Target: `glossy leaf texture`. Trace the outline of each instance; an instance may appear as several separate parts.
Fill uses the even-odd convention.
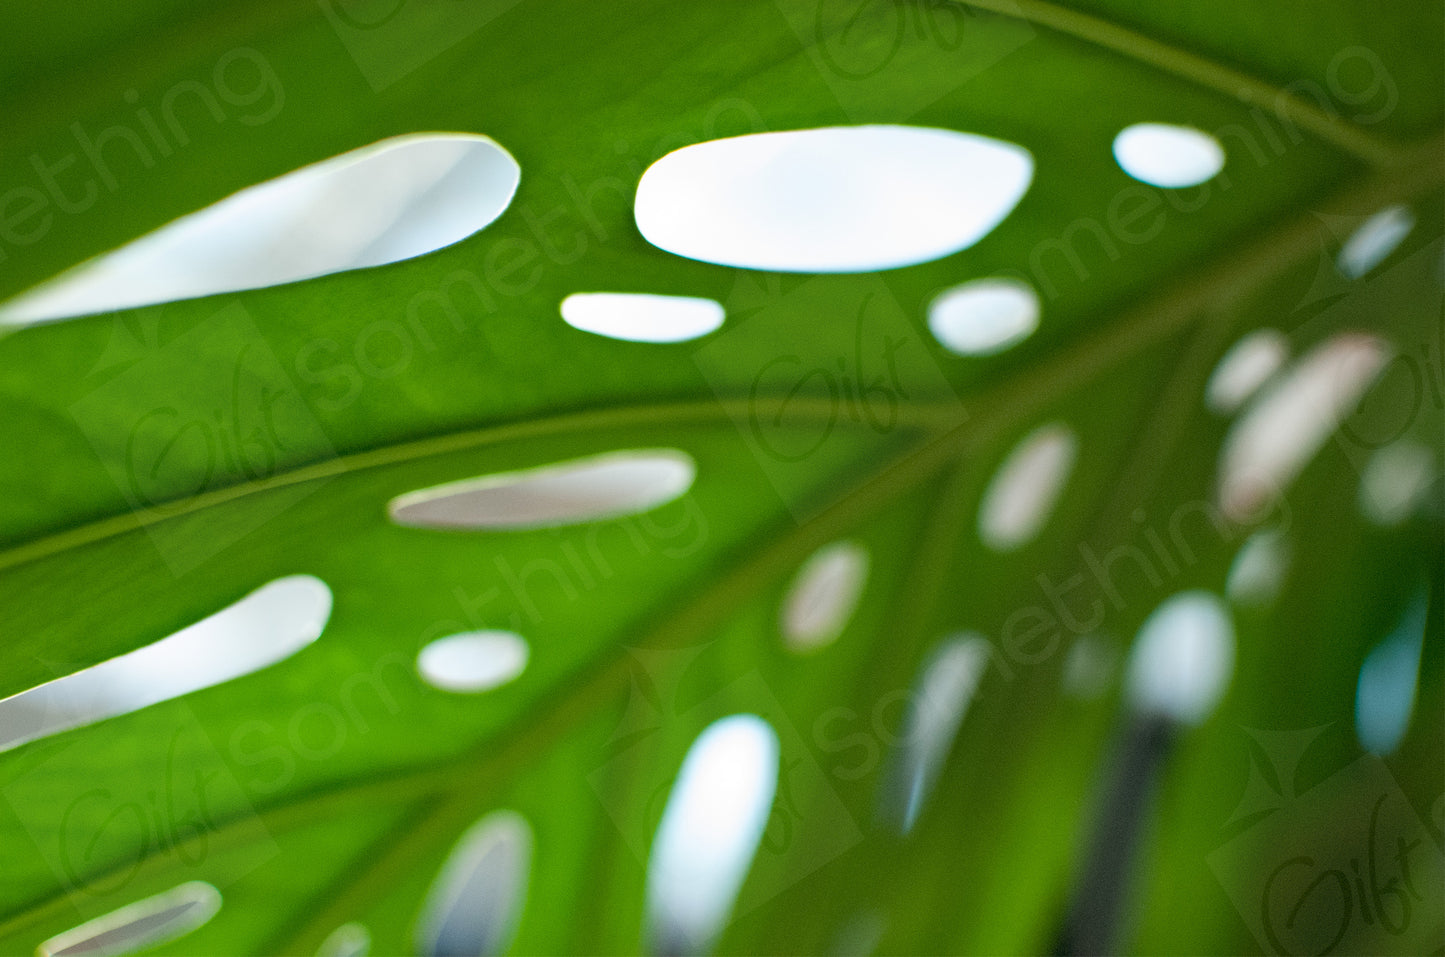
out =
[[[480,232],[415,258],[278,285],[0,330],[0,699],[148,646],[287,576],[313,576],[331,591],[330,617],[314,642],[244,676],[0,752],[0,953],[28,953],[70,930],[197,881],[220,892],[219,910],[154,953],[414,953],[458,841],[491,814],[525,835],[492,854],[522,875],[467,878],[486,891],[482,941],[518,953],[631,953],[648,947],[647,860],[674,781],[699,733],[729,715],[756,715],[776,733],[778,780],[757,852],[713,947],[719,953],[1023,953],[1054,949],[1068,925],[1111,774],[1141,721],[1126,665],[1140,625],[1175,594],[1224,591],[1236,553],[1263,529],[1289,558],[1262,600],[1231,602],[1232,670],[1212,712],[1173,730],[1155,771],[1117,947],[1137,953],[1277,952],[1329,942],[1275,936],[1311,879],[1412,840],[1413,882],[1364,889],[1380,920],[1343,929],[1346,952],[1424,952],[1441,942],[1445,657],[1442,647],[1445,230],[1445,17],[1439,4],[987,0],[597,4],[574,1],[136,3],[18,7],[0,15],[0,301],[256,184],[392,137],[441,132],[488,136],[521,167],[511,203]],[[747,134],[855,126],[953,130],[1027,150],[1032,177],[1016,206],[967,249],[879,272],[764,272],[681,258],[646,242],[632,205],[643,171],[680,147]],[[1298,362],[1332,341],[1379,343],[1379,363],[1287,486],[1254,488],[1228,516],[1219,511],[1220,456],[1230,433]],[[1393,753],[1368,756],[1353,731],[1362,664],[1424,595],[1427,611],[1411,720]],[[1038,295],[1037,328],[986,354],[960,354],[933,338],[928,306],[945,291],[980,278],[1020,284]],[[571,327],[559,311],[568,295],[603,292],[713,300],[722,325],[638,342]],[[980,508],[1002,463],[1040,429],[1072,439],[1039,498],[1049,506],[1001,551],[980,535]],[[1114,159],[1114,138],[1137,123],[1189,128],[1219,142],[1225,165],[1202,184],[1173,189],[1136,181]],[[847,621],[801,651],[779,624],[805,562],[840,541],[860,554],[838,601]],[[440,638],[502,632],[515,652],[502,680],[431,684],[416,657]],[[1283,366],[1228,414],[1206,401],[1211,374],[1237,341],[1261,328],[1283,337]],[[945,720],[919,717],[918,676],[960,634],[992,650]],[[396,522],[393,502],[451,485],[546,522]],[[1356,504],[1375,455],[1412,442],[1418,500],[1378,523]],[[1337,262],[1356,228],[1394,206],[1389,248]],[[929,782],[903,829],[892,817],[902,778]],[[846,200],[819,174],[808,207],[832,215]],[[909,744],[907,727],[957,725],[950,741]],[[929,209],[922,185],[890,182],[880,194]],[[1282,864],[1301,857],[1318,870],[1268,885]],[[1315,898],[1317,928],[1353,912]],[[666,464],[662,477],[596,463]]]

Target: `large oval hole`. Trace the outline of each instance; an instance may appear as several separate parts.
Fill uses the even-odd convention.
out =
[[[665,449],[617,452],[520,471],[478,477],[401,495],[389,504],[390,518],[400,525],[439,529],[522,529],[547,527],[620,517],[658,507],[686,493],[696,476],[693,460],[681,451]]]
[[[495,811],[476,823],[462,836],[431,888],[418,929],[418,949],[426,957],[486,957],[504,952],[510,945],[524,907],[532,852],[532,832],[526,821],[513,811]]]
[[[520,180],[520,167],[506,150],[485,136],[447,133],[396,137],[325,160],[244,190],[81,265],[0,307],[0,323],[23,324],[268,286],[409,259],[457,242],[491,224],[508,206]]]
[[[791,272],[857,272],[894,268],[928,261],[966,249],[988,234],[1018,203],[1033,178],[1031,154],[1013,143],[942,129],[879,125],[762,133],[698,143],[665,155],[645,171],[636,190],[635,217],[640,232],[653,245],[680,256],[728,266]]]
[[[647,874],[647,937],[652,953],[665,955],[706,953],[725,925],[755,853],[771,809],[778,776],[779,744],[775,732],[764,720],[748,713],[719,719],[703,731],[689,749],[670,794],[652,847]]]
[[[978,521],[979,534],[984,543],[995,550],[1007,551],[1019,548],[1037,535],[1058,500],[1076,458],[1077,440],[1071,429],[1060,423],[1051,423],[1040,427],[1022,439],[1000,466],[985,492],[980,505]]]
[[[300,575],[274,580],[218,612],[159,641],[75,673],[0,700],[0,752],[64,731],[124,714],[247,675],[288,657],[318,638],[331,612],[332,596],[327,586],[315,577]]]
[[[220,910],[221,896],[212,885],[197,881],[183,884],[166,892],[134,903],[81,925],[40,944],[36,951],[38,957],[111,957],[157,946],[189,933],[207,922]]]
[[[1227,434],[1220,452],[1219,493],[1221,507],[1228,518],[1241,523],[1259,518],[1259,512],[1281,496],[1347,415],[1351,413],[1389,359],[1389,350],[1379,338],[1359,334],[1340,334],[1314,348],[1258,394]]]
[[[1185,725],[1197,725],[1212,712],[1224,692],[1234,668],[1234,631],[1228,611],[1218,597],[1206,591],[1187,591],[1174,596],[1161,603],[1142,624],[1130,654],[1128,684],[1129,696],[1137,710]]]

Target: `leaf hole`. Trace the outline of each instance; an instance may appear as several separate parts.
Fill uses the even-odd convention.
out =
[[[1381,263],[1403,243],[1415,226],[1415,216],[1408,207],[1396,204],[1382,209],[1364,221],[1344,242],[1337,258],[1337,268],[1342,275],[1350,279],[1362,277]]]
[[[852,616],[863,593],[869,570],[869,554],[861,545],[851,542],[838,542],[823,547],[808,558],[798,571],[786,595],[780,614],[780,626],[785,643],[791,650],[801,652],[814,650],[830,644],[840,636]]]
[[[1130,654],[1128,678],[1128,694],[1136,710],[1184,725],[1198,725],[1212,712],[1227,687],[1234,665],[1234,630],[1229,614],[1221,599],[1209,592],[1196,590],[1179,593],[1160,604],[1142,624]]]
[[[984,493],[979,510],[978,527],[981,540],[996,551],[1009,551],[1019,548],[1034,538],[1047,520],[1063,490],[1077,454],[1077,440],[1073,431],[1061,423],[1051,423],[1039,427],[1024,437],[1001,464]]]
[[[454,693],[476,693],[496,688],[513,680],[523,672],[528,661],[529,651],[527,642],[516,633],[494,630],[462,633],[440,638],[424,647],[417,657],[417,671],[432,686]]]
[[[1214,369],[1206,385],[1206,404],[1214,412],[1223,415],[1232,413],[1257,392],[1284,363],[1289,356],[1289,344],[1285,336],[1276,329],[1260,329],[1251,332],[1239,339],[1224,355]]]
[[[321,635],[331,612],[332,596],[326,584],[311,576],[297,575],[271,581],[233,604],[165,638],[115,658],[0,700],[0,752],[61,732],[125,714],[247,675],[294,655]]]
[[[928,306],[928,322],[930,329],[939,342],[952,352],[962,355],[992,355],[1005,350],[1027,338],[1037,329],[1040,312],[1039,298],[1031,286],[1019,281],[1001,278],[986,278],[971,281],[944,291]]]
[[[696,470],[692,459],[678,450],[665,449],[620,451],[513,472],[478,477],[401,495],[388,505],[391,520],[403,526],[436,529],[533,529],[616,518],[649,510],[679,498],[692,486]]]
[[[1256,520],[1272,506],[1356,406],[1387,363],[1391,352],[1382,340],[1365,334],[1343,333],[1326,340],[1296,362],[1258,393],[1225,436],[1219,459],[1219,500],[1225,516],[1238,523]]]
[[[75,268],[0,307],[0,324],[25,324],[270,286],[409,259],[461,241],[496,220],[509,205],[521,176],[516,160],[492,139],[473,134],[441,133],[394,137],[299,169],[241,191]]]
[[[950,130],[904,126],[874,125],[759,133],[693,144],[665,155],[643,173],[635,198],[635,220],[646,241],[675,255],[728,266],[786,272],[865,272],[924,263],[971,247],[994,229],[1016,206],[1032,180],[1033,162],[1029,152],[1014,144]]]
[[[707,952],[727,921],[760,841],[770,813],[778,778],[779,745],[776,733],[766,721],[749,713],[720,718],[703,730],[688,751],[669,796],[652,848],[647,871],[646,902],[647,939],[653,954],[697,954]]]
[[[130,953],[174,940],[202,926],[218,912],[221,905],[221,895],[212,885],[196,881],[183,884],[163,893],[131,904],[81,925],[46,941],[37,948],[39,957],[107,957]]]
[[[725,313],[722,304],[708,298],[632,293],[577,293],[568,296],[561,302],[560,311],[564,321],[575,329],[620,340],[650,343],[671,343],[692,340],[713,332],[723,324]]]
[[[1147,184],[1165,188],[1184,188],[1204,183],[1219,173],[1225,163],[1225,153],[1220,143],[1212,136],[1192,127],[1157,123],[1141,123],[1127,127],[1116,136],[1113,145],[1113,153],[1120,167],[1131,177]]]
[[[525,903],[533,843],[532,831],[525,819],[513,811],[496,811],[481,819],[464,834],[448,858],[429,893],[418,931],[418,948],[425,957],[482,957],[502,953],[510,946]]]

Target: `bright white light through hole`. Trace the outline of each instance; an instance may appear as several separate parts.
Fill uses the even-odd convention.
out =
[[[1001,278],[987,278],[968,282],[947,290],[934,299],[928,308],[928,324],[934,336],[949,350],[960,355],[992,355],[1007,349],[1031,335],[1038,326],[1040,311],[1039,299],[1032,287],[1020,281]]]
[[[898,830],[906,834],[914,827],[936,782],[981,679],[990,654],[990,646],[984,637],[970,633],[945,641],[929,656],[913,686],[903,737],[898,781],[902,788],[901,795],[895,795]]]
[[[1225,515],[1238,523],[1257,519],[1261,509],[1282,495],[1345,418],[1351,413],[1389,359],[1390,351],[1382,340],[1363,334],[1338,334],[1296,361],[1257,395],[1226,435],[1220,455],[1218,495]]]
[[[418,950],[426,957],[487,957],[504,952],[510,945],[525,904],[533,844],[532,831],[524,818],[512,811],[496,811],[479,820],[461,837],[432,886],[418,926]]]
[[[696,954],[706,952],[725,925],[758,846],[772,806],[779,770],[779,746],[776,734],[765,721],[748,713],[719,719],[702,732],[688,751],[670,794],[653,845],[648,867],[646,893],[647,937],[654,954]]]
[[[1119,165],[1128,175],[1147,184],[1168,188],[1181,188],[1197,185],[1214,177],[1223,168],[1225,156],[1222,146],[1213,136],[1191,127],[1154,123],[1142,123],[1129,126],[1116,136],[1113,146],[1114,155]]]
[[[504,631],[479,631],[457,634],[435,640],[424,647],[418,656],[417,667],[422,677],[433,686],[443,690],[460,693],[472,693],[492,689],[513,680],[522,673],[528,661],[529,649],[526,641],[515,633]]]
[[[1072,469],[1077,454],[1077,440],[1071,429],[1061,423],[1050,423],[1038,428],[1022,439],[999,467],[984,494],[979,509],[978,525],[980,537],[985,544],[999,552],[1018,548],[1036,536],[1051,513]]]
[[[1241,546],[1230,567],[1227,578],[1225,592],[1230,601],[1241,606],[1261,606],[1272,602],[1278,595],[1287,573],[1289,558],[1285,536],[1278,529],[1262,529],[1250,535]]]
[[[64,731],[128,713],[243,676],[287,658],[319,637],[332,610],[331,592],[323,582],[311,576],[299,575],[274,580],[220,611],[150,645],[0,700],[0,752]]]
[[[693,144],[663,156],[643,173],[636,192],[635,217],[640,233],[652,244],[675,255],[728,266],[790,272],[863,272],[900,267],[937,259],[975,245],[1014,209],[1033,179],[1033,157],[1019,145],[945,129],[878,125],[760,133]]]
[[[794,651],[808,651],[831,643],[841,634],[855,610],[863,592],[869,568],[868,553],[862,546],[852,542],[837,542],[819,549],[800,568],[789,589],[781,609],[780,626],[786,645]]]
[[[221,896],[214,886],[194,880],[165,892],[137,902],[92,920],[43,942],[36,949],[37,957],[111,957],[157,946],[185,935],[209,921],[221,908]]]
[[[1435,455],[1429,447],[1413,440],[1403,439],[1386,446],[1372,454],[1362,474],[1359,492],[1359,506],[1363,514],[1376,525],[1389,526],[1401,523],[1422,503],[1434,482],[1437,472]]]
[[[0,324],[22,324],[268,286],[408,259],[458,242],[490,224],[507,208],[519,182],[520,168],[508,152],[486,136],[444,133],[396,137],[328,159],[248,188],[87,262],[0,307]]]
[[[1163,717],[1184,725],[1198,725],[1213,711],[1228,685],[1234,666],[1235,641],[1233,625],[1227,609],[1217,596],[1203,590],[1179,593],[1160,604],[1142,624],[1129,658],[1128,692],[1136,710]]]
[[[723,324],[725,313],[722,304],[706,298],[634,293],[576,293],[565,298],[560,305],[561,316],[567,324],[579,330],[621,340],[652,343],[670,343],[692,340],[713,332]]]
[[[399,525],[440,529],[523,529],[547,527],[615,518],[652,509],[679,498],[692,486],[696,468],[690,456],[673,449],[620,451],[514,472],[483,476],[408,493],[393,499],[388,507],[391,519]]]
[[[1419,669],[1427,620],[1427,599],[1422,593],[1412,602],[1394,631],[1368,654],[1359,674],[1355,715],[1357,735],[1362,746],[1372,753],[1383,756],[1392,753],[1398,746],[1408,729],[1416,698]]]
[[[1397,249],[1415,227],[1415,216],[1409,208],[1401,205],[1392,205],[1374,214],[1358,227],[1342,245],[1337,261],[1338,269],[1343,276],[1353,279],[1365,275]]]
[[[1251,397],[1287,360],[1289,353],[1288,339],[1276,329],[1260,329],[1248,333],[1235,343],[1219,361],[1206,385],[1206,405],[1217,414],[1230,414]]]

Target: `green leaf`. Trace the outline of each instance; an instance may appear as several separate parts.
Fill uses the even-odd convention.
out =
[[[1122,876],[1121,948],[1142,953],[1275,951],[1259,928],[1261,882],[1299,855],[1339,869],[1384,833],[1420,841],[1407,926],[1393,927],[1404,875],[1386,868],[1368,889],[1383,920],[1346,928],[1349,952],[1438,952],[1441,935],[1445,659],[1442,655],[1442,264],[1445,17],[1439,4],[1150,4],[1129,0],[598,5],[569,1],[140,3],[13,10],[0,34],[0,297],[6,298],[243,188],[393,135],[455,130],[492,136],[521,164],[521,187],[501,218],[465,241],[405,262],[284,285],[18,328],[0,340],[0,698],[154,643],[284,575],[318,576],[335,603],[321,638],[289,659],[232,681],[0,753],[0,952],[22,954],[74,926],[196,879],[221,890],[218,915],[157,953],[311,953],[342,924],[363,924],[377,954],[413,952],[427,892],[461,834],[492,811],[514,810],[533,831],[531,874],[513,953],[622,953],[642,949],[647,855],[669,790],[692,740],[720,716],[758,713],[780,736],[782,777],[764,838],[718,952],[829,953],[870,943],[881,953],[1033,953],[1056,946],[1079,883],[1105,879],[1084,854],[1133,713],[1122,667],[1140,622],[1177,591],[1223,591],[1232,558],[1255,527],[1282,528],[1292,561],[1273,602],[1233,607],[1237,663],[1221,706],[1198,728],[1180,729],[1155,778],[1140,851]],[[646,243],[632,220],[631,197],[645,167],[680,145],[747,133],[881,122],[958,130],[1021,144],[1035,159],[1034,181],[1015,211],[973,248],[931,262],[873,274],[773,275],[678,258]],[[1395,353],[1358,408],[1259,522],[1210,524],[1220,446],[1232,420],[1205,408],[1205,381],[1238,337],[1266,326],[1284,331],[1296,357],[1341,331],[1381,336]],[[416,489],[627,449],[680,449],[698,468],[687,495],[640,515],[558,528],[449,532],[393,524],[387,503]],[[911,686],[942,638],[981,633],[995,650],[915,828],[902,836],[883,813]],[[991,477],[1020,438],[1053,421],[1077,435],[1077,461],[1038,537],[1007,553],[980,542],[977,511]],[[1431,603],[1413,720],[1396,752],[1365,756],[1353,734],[1356,682],[1365,656],[1396,626],[1424,582]],[[947,286],[998,274],[1029,282],[1043,302],[1039,331],[989,358],[954,356],[930,336],[926,304]],[[712,297],[728,312],[721,330],[691,343],[626,343],[569,328],[557,307],[573,291],[619,291]],[[807,655],[785,647],[778,612],[797,571],[815,550],[843,539],[867,549],[870,571],[857,609],[836,641]],[[1187,125],[1215,134],[1228,156],[1220,175],[1198,187],[1164,191],[1129,180],[1110,154],[1114,135],[1138,121]],[[480,628],[518,631],[531,650],[520,678],[476,696],[436,690],[416,674],[415,655],[434,638]],[[1374,449],[1399,436],[1429,449],[1434,484],[1423,507],[1391,528],[1370,523],[1355,504]],[[1376,269],[1348,282],[1333,267],[1341,243],[1365,218],[1394,203],[1413,209],[1417,226]],[[141,464],[131,441],[157,413],[196,436]],[[1109,649],[1097,695],[1066,691],[1071,647]],[[800,372],[790,387],[764,373],[781,356]],[[1318,902],[1319,927],[1355,912]]]

